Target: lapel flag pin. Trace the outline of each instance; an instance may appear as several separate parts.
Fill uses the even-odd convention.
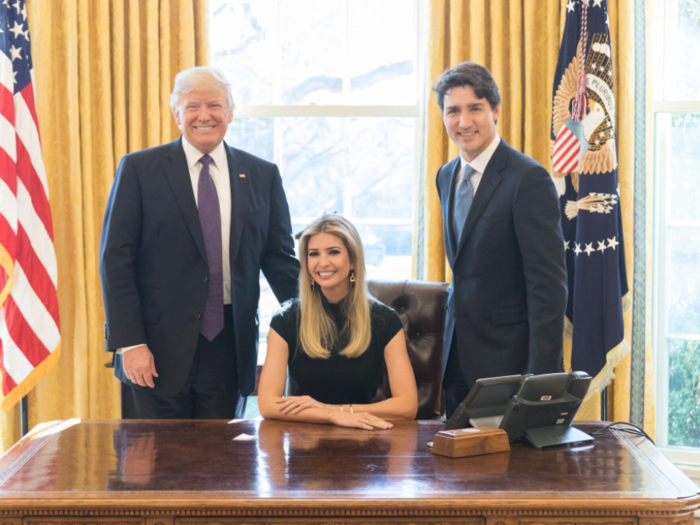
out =
[[[239,174],[239,178],[246,178],[246,175],[244,174]]]

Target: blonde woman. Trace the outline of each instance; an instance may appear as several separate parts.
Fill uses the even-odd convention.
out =
[[[309,225],[301,236],[299,249],[301,268],[299,299],[287,302],[271,321],[266,358],[260,381],[258,402],[263,418],[332,424],[369,430],[393,428],[388,418],[414,419],[417,411],[417,393],[415,379],[408,356],[401,322],[394,311],[372,298],[366,287],[364,255],[360,237],[354,226],[344,217],[334,214],[324,214]],[[387,369],[392,398],[372,404],[385,365]],[[290,397],[282,397],[289,367]]]

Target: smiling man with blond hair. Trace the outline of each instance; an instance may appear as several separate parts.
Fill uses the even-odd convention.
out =
[[[105,212],[100,253],[100,265],[106,321],[105,326],[106,349],[114,354],[115,375],[122,381],[122,418],[241,418],[245,408],[245,398],[254,389],[257,361],[259,278],[261,269],[280,303],[296,295],[299,266],[295,256],[288,205],[277,166],[226,144],[224,138],[234,110],[230,84],[217,68],[195,67],[177,74],[170,107],[183,136],[171,143],[125,155],[120,162]]]

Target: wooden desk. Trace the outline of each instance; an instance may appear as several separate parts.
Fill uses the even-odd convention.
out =
[[[697,487],[644,438],[605,431],[591,446],[537,450],[525,444],[514,444],[510,453],[458,459],[433,456],[426,444],[443,425],[433,422],[398,423],[392,431],[362,431],[328,426],[261,421],[141,421],[69,421],[48,423],[36,428],[0,459],[0,525],[451,525],[693,525],[693,512],[700,504]],[[248,440],[233,439],[244,434],[253,437]]]

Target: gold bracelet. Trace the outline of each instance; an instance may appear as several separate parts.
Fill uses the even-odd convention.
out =
[[[349,409],[352,414],[353,412],[353,405],[351,404],[349,404]]]
[[[344,412],[343,406],[341,403],[340,407],[340,411],[343,412]]]

